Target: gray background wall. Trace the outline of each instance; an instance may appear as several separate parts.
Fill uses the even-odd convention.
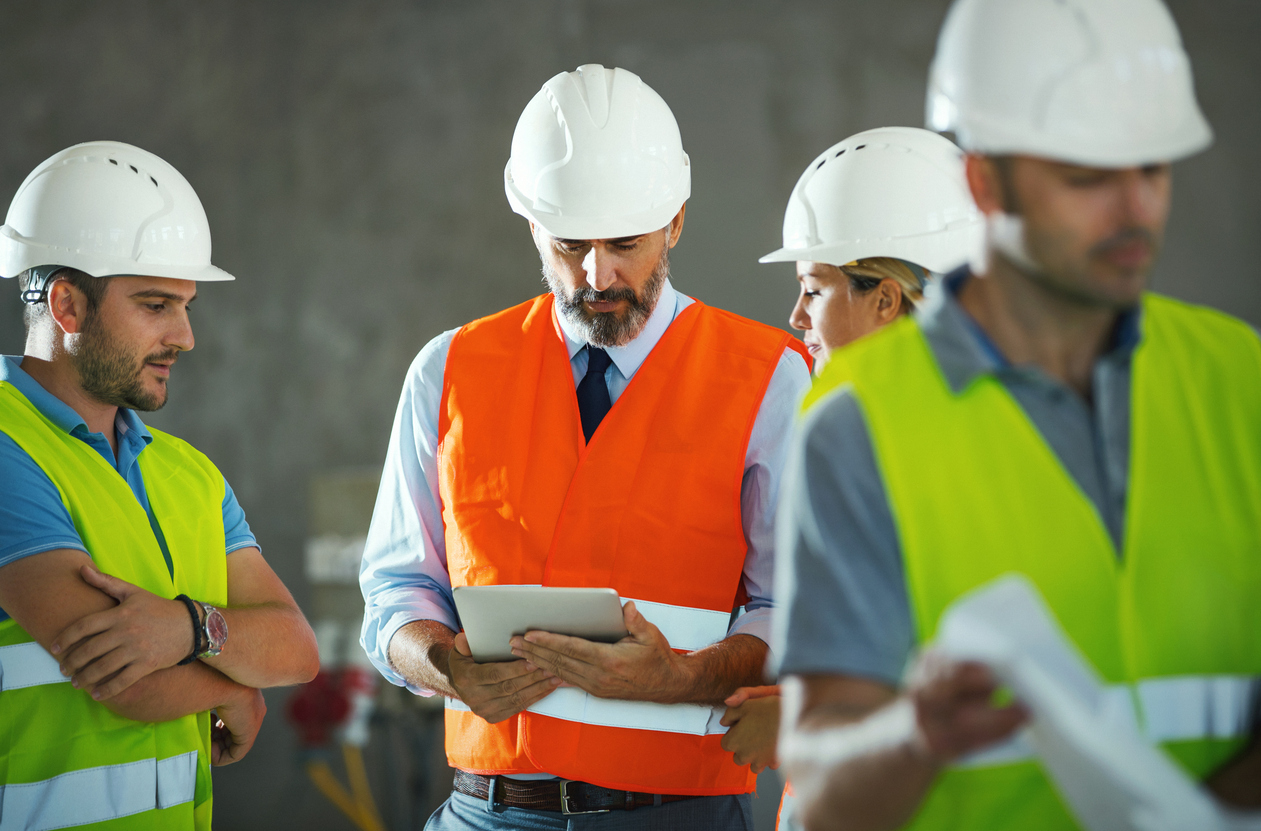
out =
[[[539,292],[537,259],[524,224],[505,204],[501,179],[514,123],[523,105],[550,75],[588,61],[623,66],[641,74],[673,107],[694,166],[693,196],[673,267],[677,287],[708,302],[781,326],[794,302],[790,266],[758,266],[756,257],[777,246],[783,204],[800,170],[823,147],[863,128],[921,123],[925,78],[946,0],[789,0],[785,2],[578,0],[427,2],[82,2],[44,0],[0,5],[0,205],[38,162],[65,145],[103,137],[152,149],[182,171],[200,194],[211,221],[216,264],[239,276],[236,283],[204,286],[195,310],[197,349],[178,363],[169,407],[149,419],[207,451],[232,482],[270,561],[304,604],[311,597],[300,570],[309,480],[323,470],[380,463],[404,372],[421,345],[440,332]],[[1162,290],[1260,322],[1261,172],[1258,162],[1261,6],[1248,0],[1173,1],[1195,69],[1200,100],[1219,137],[1211,151],[1178,165],[1168,245],[1154,282]],[[218,828],[350,828],[303,780],[281,711],[284,694],[271,695],[272,711],[253,757],[216,775]],[[0,305],[0,352],[20,353],[22,338],[17,286]]]

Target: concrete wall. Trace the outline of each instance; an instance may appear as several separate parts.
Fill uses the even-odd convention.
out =
[[[422,2],[81,2],[44,0],[0,5],[0,205],[39,161],[64,146],[98,137],[128,141],[157,152],[183,172],[202,196],[214,234],[215,263],[240,277],[236,283],[204,285],[195,310],[197,348],[175,368],[170,405],[150,421],[192,441],[220,465],[236,490],[270,560],[303,603],[311,596],[300,575],[308,480],[322,470],[380,463],[404,371],[424,342],[443,331],[539,292],[538,263],[524,224],[505,204],[501,177],[515,120],[527,100],[551,74],[589,61],[624,66],[637,72],[671,104],[694,165],[694,194],[674,264],[676,286],[711,303],[781,326],[793,303],[790,267],[758,266],[756,257],[778,246],[783,204],[800,170],[823,147],[863,128],[921,123],[925,76],[946,0],[790,0],[786,2],[581,0]],[[1258,162],[1261,7],[1246,0],[1172,1],[1195,67],[1200,100],[1219,137],[1214,149],[1177,167],[1175,209],[1156,287],[1260,322],[1261,174]],[[254,756],[217,776],[219,828],[349,826],[312,797],[290,757],[291,742],[274,695],[273,711]],[[0,351],[19,353],[22,341],[16,286],[0,306]]]

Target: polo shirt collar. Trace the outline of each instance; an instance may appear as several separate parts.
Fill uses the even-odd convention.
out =
[[[675,317],[680,297],[667,277],[657,303],[639,335],[622,346],[602,347],[624,378],[631,378],[658,342]],[[588,345],[575,328],[558,310],[556,316],[571,361],[580,350]]]
[[[923,302],[914,314],[953,394],[959,394],[980,375],[995,375],[1013,367],[983,330],[958,302],[958,292],[971,275],[966,265],[946,275],[926,288]],[[1104,357],[1113,360],[1127,360],[1141,339],[1141,306],[1121,314],[1113,334],[1112,344]]]
[[[91,435],[84,420],[73,408],[46,390],[20,366],[23,356],[2,356],[0,363],[0,381],[10,383],[30,401],[32,405],[59,428],[70,434],[80,437]],[[151,433],[134,411],[120,407],[117,412],[115,426],[120,444],[125,441],[129,443],[140,441],[147,446],[153,439]]]

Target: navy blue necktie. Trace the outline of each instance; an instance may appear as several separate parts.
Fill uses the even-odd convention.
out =
[[[605,373],[611,363],[611,359],[604,350],[587,345],[586,349],[588,354],[588,365],[586,373],[577,387],[577,397],[584,436],[588,442],[611,407],[611,401],[605,378]]]

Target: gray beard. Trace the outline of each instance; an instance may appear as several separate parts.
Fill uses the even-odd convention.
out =
[[[597,291],[588,285],[579,286],[570,296],[559,277],[544,260],[542,264],[543,277],[554,297],[558,310],[587,343],[601,347],[622,346],[638,336],[654,310],[669,274],[668,245],[666,245],[649,279],[638,296],[631,288],[619,288]],[[584,302],[614,301],[627,300],[627,309],[621,313],[613,312],[589,312],[583,307]]]

